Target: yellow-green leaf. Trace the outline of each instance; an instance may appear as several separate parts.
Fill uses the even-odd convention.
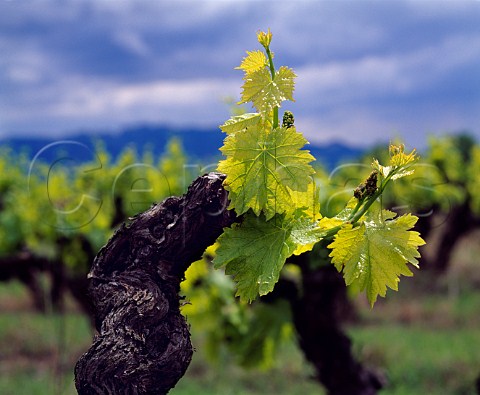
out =
[[[366,292],[369,302],[373,307],[378,295],[384,297],[388,287],[397,291],[401,275],[412,276],[408,263],[418,267],[418,247],[425,244],[419,233],[411,230],[418,218],[412,215],[408,214],[397,218],[382,221],[377,217],[368,220],[355,227],[347,225],[336,234],[334,241],[327,247],[333,250],[331,251],[332,262],[339,271],[343,270],[346,285],[353,285]],[[384,218],[392,218],[392,212],[384,212]]]
[[[259,50],[254,51],[247,51],[247,55],[241,62],[240,66],[239,66],[234,69],[239,69],[243,70],[247,74],[255,72],[263,68],[267,65],[267,59],[264,53]]]
[[[299,199],[298,192],[307,192],[314,169],[308,164],[315,159],[308,151],[301,149],[307,142],[301,134],[282,128],[276,129],[269,133],[262,128],[258,129],[253,128],[246,131],[241,131],[227,137],[221,150],[227,158],[219,163],[218,169],[227,175],[224,184],[229,193],[232,208],[240,215],[251,209],[258,215],[263,211],[267,220],[271,218],[277,213],[283,213],[292,214],[295,210],[303,207],[304,199]]]
[[[263,68],[257,71],[245,75],[243,89],[240,103],[246,103],[251,101],[256,109],[263,114],[267,114],[276,107],[280,107],[282,102],[286,100],[294,101],[293,97],[294,85],[294,80],[296,76],[292,69],[282,66],[276,73],[273,81],[270,72],[267,68]]]
[[[261,115],[258,113],[248,113],[237,116],[234,116],[228,120],[222,125],[219,127],[222,131],[228,134],[232,134],[236,132],[244,130],[249,127],[256,126],[258,125],[261,119]]]

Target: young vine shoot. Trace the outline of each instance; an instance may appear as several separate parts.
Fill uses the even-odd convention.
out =
[[[220,236],[214,264],[216,268],[224,267],[226,274],[233,275],[240,299],[249,302],[272,291],[288,258],[311,250],[322,241],[330,251],[331,262],[344,277],[346,284],[365,292],[372,307],[380,294],[384,298],[388,287],[397,291],[400,275],[411,276],[410,264],[418,268],[419,246],[425,244],[418,232],[412,230],[418,218],[411,214],[399,216],[381,207],[381,195],[390,183],[412,174],[418,157],[414,151],[406,153],[403,145],[391,145],[389,164],[383,165],[373,159],[372,172],[365,182],[358,186],[343,210],[332,217],[322,217],[320,213],[319,192],[314,180],[315,171],[311,164],[316,159],[303,147],[309,142],[295,128],[293,115],[286,110],[280,125],[279,109],[285,100],[292,101],[296,76],[293,70],[285,66],[275,69],[271,48],[272,35],[270,31],[257,33],[257,38],[264,50],[249,51],[238,68],[244,72],[244,81],[240,103],[251,103],[257,112],[234,116],[220,127],[226,135],[221,151],[226,158],[219,163],[218,170],[227,175],[223,185],[229,193],[230,209],[234,209],[240,220]]]

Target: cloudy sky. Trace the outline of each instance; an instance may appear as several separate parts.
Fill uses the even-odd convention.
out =
[[[294,112],[297,126],[312,142],[339,141],[365,145],[402,136],[408,145],[422,147],[428,136],[468,129],[480,138],[480,1],[256,1],[143,1],[139,0],[41,1],[0,0],[0,136],[29,135],[67,136],[80,130],[113,131],[139,123],[158,123],[176,126],[198,126],[215,128],[229,116],[229,108],[224,102],[225,97],[239,98],[242,73],[234,69],[248,50],[258,49],[255,32],[272,28],[276,64],[293,67],[298,76],[295,94],[296,102],[284,106]]]

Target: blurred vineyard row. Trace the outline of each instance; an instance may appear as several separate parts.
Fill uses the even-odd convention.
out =
[[[128,147],[114,160],[98,143],[90,161],[80,163],[75,160],[78,147],[64,144],[48,148],[55,149],[57,160],[43,163],[41,152],[32,159],[3,147],[0,156],[0,280],[17,278],[29,288],[37,308],[44,309],[46,301],[61,309],[63,292],[69,291],[88,313],[89,307],[85,294],[85,276],[96,253],[105,243],[119,224],[168,196],[182,194],[196,175],[215,169],[212,165],[189,162],[178,139],[172,139],[165,148],[164,154],[156,158],[147,150],[140,156],[134,147]],[[422,268],[442,272],[446,270],[455,247],[462,237],[480,226],[480,146],[468,134],[431,139],[428,150],[422,154],[413,176],[398,181],[383,196],[383,205],[398,212],[409,211],[420,217],[417,228],[426,240],[435,233],[435,248],[429,248],[422,258]],[[385,162],[389,151],[384,147],[379,147],[355,163],[346,163],[329,172],[317,166],[316,182],[319,187],[322,215],[334,216],[351,196],[353,189],[365,179],[371,170],[370,164],[373,157]],[[43,288],[45,284],[37,277],[47,272],[50,278],[48,292]]]
[[[83,145],[67,142],[48,147],[50,157],[53,150],[58,159],[48,162],[42,161],[42,150],[30,160],[27,155],[13,153],[7,148],[2,149],[0,163],[0,279],[7,280],[17,278],[29,288],[36,306],[42,311],[49,302],[55,309],[62,310],[64,292],[70,291],[86,312],[90,311],[86,293],[86,274],[96,253],[112,234],[115,227],[132,216],[168,196],[181,194],[190,181],[192,170],[184,166],[187,162],[179,141],[171,140],[161,158],[155,158],[147,151],[140,157],[133,147],[126,148],[114,161],[100,144],[91,152],[92,160],[85,162],[78,161],[78,149],[88,149]],[[45,273],[49,276],[47,285],[41,278]]]

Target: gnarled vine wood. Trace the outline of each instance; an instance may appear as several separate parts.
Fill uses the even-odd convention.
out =
[[[90,291],[95,307],[95,319],[98,332],[91,347],[78,361],[75,368],[75,383],[79,395],[108,394],[166,394],[186,372],[193,353],[188,325],[180,312],[179,286],[190,263],[200,258],[205,249],[215,241],[225,227],[231,224],[235,219],[233,212],[226,210],[227,194],[222,185],[223,175],[211,173],[195,180],[182,198],[171,197],[134,218],[128,225],[122,225],[98,254],[89,273]]]

